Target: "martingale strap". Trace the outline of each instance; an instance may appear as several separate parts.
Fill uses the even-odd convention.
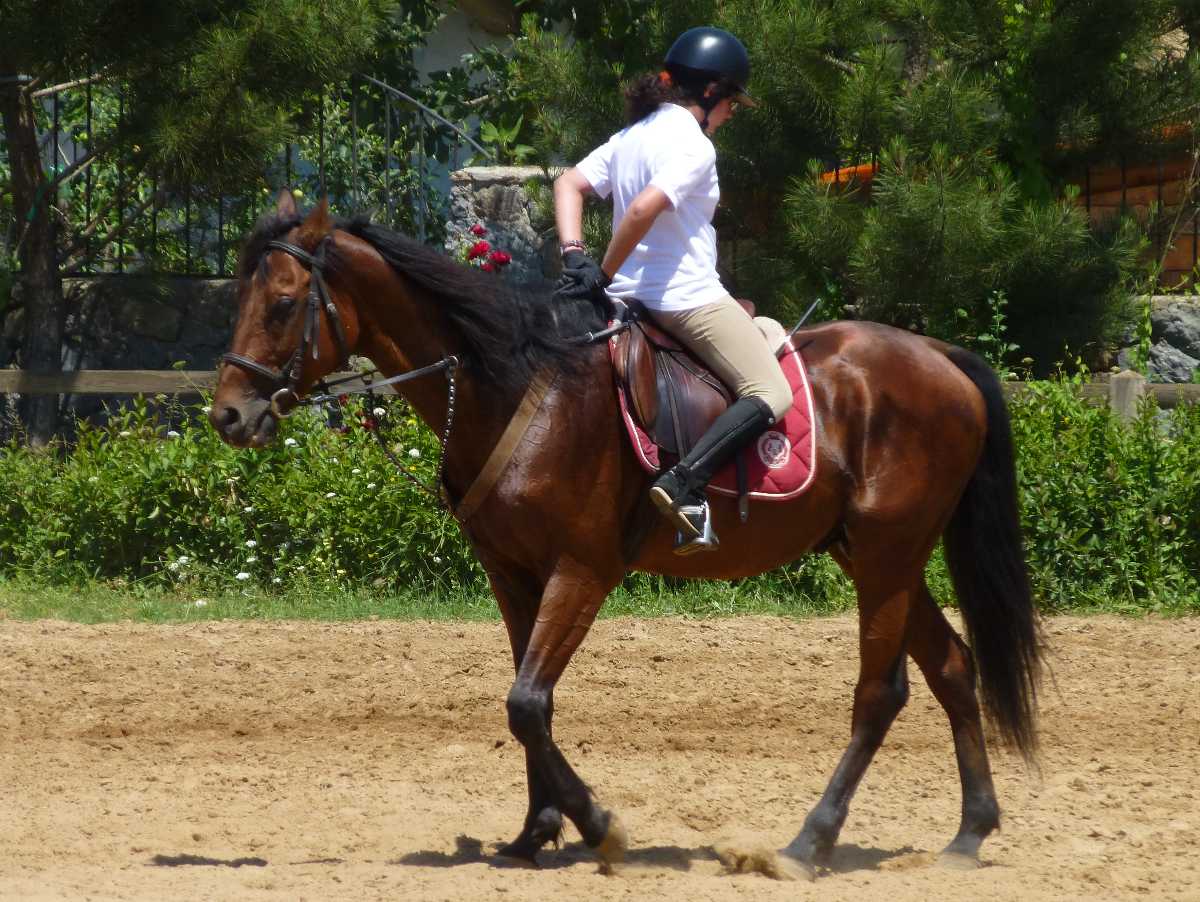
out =
[[[543,374],[538,374],[531,382],[516,411],[483,467],[457,506],[453,507],[452,512],[459,523],[466,523],[476,512],[489,495],[498,479],[511,460],[512,456],[554,382],[547,382]]]

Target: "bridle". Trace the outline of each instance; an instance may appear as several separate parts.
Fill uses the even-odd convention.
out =
[[[272,393],[270,403],[272,412],[278,417],[285,417],[302,403],[299,390],[305,356],[311,346],[313,361],[319,360],[319,344],[320,314],[322,306],[329,320],[338,350],[338,366],[349,359],[349,351],[340,315],[328,292],[323,273],[328,239],[327,235],[319,244],[314,254],[310,254],[299,246],[278,240],[268,241],[267,248],[284,251],[306,265],[312,271],[306,303],[305,321],[300,343],[282,369],[276,370],[240,353],[228,352],[221,356],[222,363],[231,363],[253,374],[263,377],[277,387]]]
[[[326,260],[326,248],[330,238],[326,235],[312,255],[297,245],[274,239],[265,246],[290,254],[311,270],[311,278],[306,303],[305,321],[300,344],[282,368],[277,370],[242,354],[227,352],[222,355],[221,360],[267,380],[277,388],[271,394],[270,409],[278,417],[283,419],[303,404],[312,405],[339,401],[342,394],[365,392],[372,396],[376,389],[437,372],[445,372],[448,382],[448,398],[439,461],[433,485],[441,486],[456,403],[456,374],[461,361],[451,354],[436,363],[378,381],[370,379],[375,370],[333,381],[320,380],[315,384],[323,393],[302,397],[299,391],[304,359],[310,347],[313,361],[319,360],[319,330],[322,307],[329,319],[338,351],[338,360],[333,369],[348,362],[350,353],[341,317],[329,294],[323,272]],[[376,428],[374,434],[386,456],[393,461],[404,475],[444,505],[443,496],[416,477],[395,457]],[[340,393],[333,393],[334,387],[353,381],[364,382],[363,387],[341,389]]]

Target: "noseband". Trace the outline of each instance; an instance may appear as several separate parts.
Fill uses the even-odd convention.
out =
[[[336,306],[331,300],[323,274],[328,239],[328,235],[319,244],[314,255],[297,246],[280,240],[269,241],[267,248],[284,251],[307,266],[312,271],[306,303],[305,321],[300,343],[281,371],[269,367],[244,355],[228,352],[222,355],[221,362],[233,364],[253,374],[263,377],[277,387],[271,395],[271,410],[279,417],[285,416],[301,403],[299,389],[305,356],[311,346],[312,360],[319,360],[319,334],[322,306],[329,319],[339,356],[334,368],[348,360],[349,354],[344,328]]]

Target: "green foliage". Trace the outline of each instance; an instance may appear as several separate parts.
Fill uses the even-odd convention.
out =
[[[356,400],[341,412],[348,431],[330,430],[320,416],[303,413],[285,422],[279,441],[268,448],[238,452],[224,445],[194,409],[169,409],[171,431],[139,404],[102,429],[82,428],[78,446],[47,454],[12,445],[0,450],[0,482],[11,489],[0,497],[0,578],[28,585],[118,585],[170,596],[234,599],[209,611],[236,614],[247,605],[297,616],[362,616],[364,597],[407,598],[477,598],[487,594],[485,580],[456,524],[396,471],[361,422],[368,414]],[[1181,407],[1167,415],[1147,406],[1132,426],[1123,426],[1103,407],[1086,406],[1076,394],[1077,376],[1034,384],[1011,402],[1025,534],[1036,593],[1046,609],[1192,610],[1200,604],[1200,406]],[[749,609],[820,613],[853,605],[853,589],[829,558],[821,555],[724,588],[633,573],[614,596],[613,612],[724,614]],[[386,440],[422,477],[432,478],[437,442],[401,401],[390,401],[379,418]],[[938,598],[949,604],[953,598],[943,561],[936,554],[927,574]],[[326,592],[338,600],[334,613],[312,600]]]
[[[345,422],[357,424],[344,433],[329,429],[319,417],[303,414],[285,422],[278,442],[266,449],[238,452],[224,445],[195,411],[171,411],[179,426],[169,431],[140,402],[100,430],[81,424],[78,446],[66,454],[39,453],[13,445],[0,452],[0,482],[13,488],[0,502],[0,571],[48,583],[119,577],[165,584],[189,582],[230,586],[249,581],[267,588],[300,582],[436,589],[474,583],[480,574],[452,523],[386,459],[368,430],[357,425],[364,415],[357,401],[344,410]],[[381,429],[418,474],[430,479],[437,456],[436,442],[402,403],[385,403]]]
[[[1200,604],[1200,405],[1183,405],[1166,414],[1148,402],[1132,425],[1122,425],[1106,407],[1089,407],[1079,399],[1070,380],[1033,383],[1027,392],[1011,402],[1027,548],[1036,591],[1044,607],[1056,610],[1090,607],[1127,610],[1194,609]]]

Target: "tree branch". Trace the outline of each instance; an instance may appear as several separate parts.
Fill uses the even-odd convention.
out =
[[[79,232],[74,241],[63,254],[63,259],[72,257],[87,249],[88,240],[97,230],[110,211],[123,199],[115,193],[108,200],[96,213],[92,220]],[[135,180],[146,169],[148,162],[148,157],[144,157],[129,176]],[[109,243],[111,238],[101,245],[101,249]]]
[[[161,198],[162,192],[156,191],[151,193],[114,228],[104,238],[101,244],[95,250],[97,254],[103,251],[119,237],[154,203]],[[61,269],[68,269],[83,261],[82,252],[87,250],[86,242],[76,242],[61,259],[60,264]]]
[[[32,92],[30,96],[34,99],[38,99],[62,91],[96,82],[103,80],[106,76],[105,69],[92,75],[72,81],[46,87],[36,91]]]

